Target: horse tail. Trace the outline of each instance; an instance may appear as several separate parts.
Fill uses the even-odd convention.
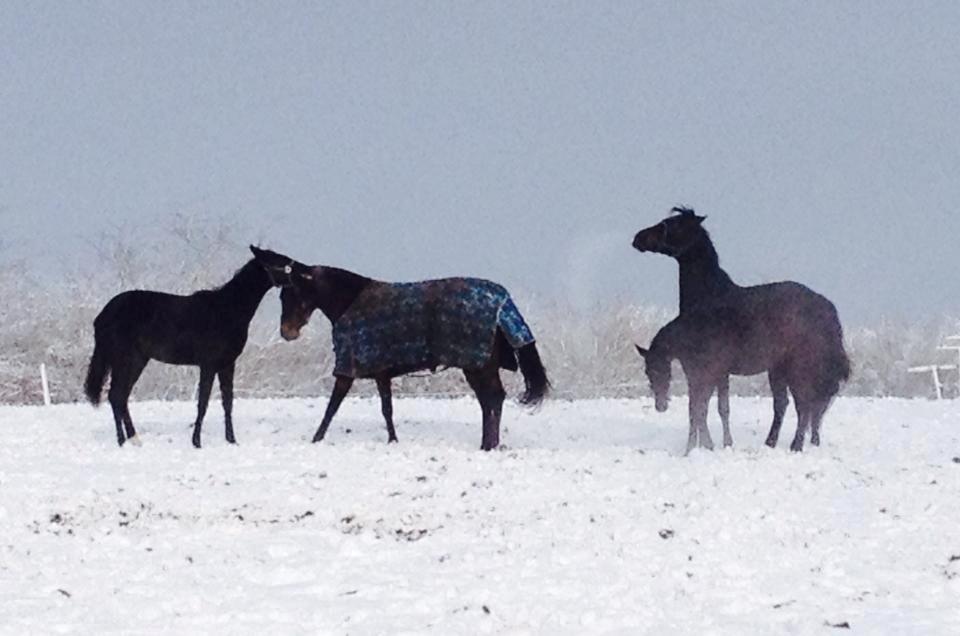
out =
[[[850,360],[843,348],[842,346],[828,352],[821,364],[821,370],[817,389],[820,394],[825,397],[831,397],[837,394],[839,391],[841,383],[849,379],[851,371]]]
[[[518,363],[525,382],[525,391],[519,399],[520,404],[532,406],[539,405],[550,390],[550,384],[534,341],[521,347],[517,351]]]
[[[831,313],[832,323],[825,334],[824,349],[821,359],[817,390],[823,397],[832,397],[838,393],[842,382],[848,380],[851,374],[851,364],[843,344],[843,333],[835,308]]]
[[[84,387],[86,395],[91,404],[95,406],[99,405],[103,386],[106,376],[109,371],[109,366],[106,355],[104,351],[104,344],[101,337],[95,338],[95,345],[88,369]]]
[[[84,388],[86,396],[92,405],[96,406],[100,403],[103,386],[107,375],[110,371],[110,365],[108,353],[108,331],[115,316],[118,312],[116,298],[103,309],[94,321],[94,334],[95,344],[88,368]]]

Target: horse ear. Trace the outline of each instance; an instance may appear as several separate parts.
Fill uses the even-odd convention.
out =
[[[642,358],[646,359],[647,356],[649,352],[649,350],[641,347],[640,346],[635,344],[635,347],[637,351]]]
[[[255,258],[259,259],[263,256],[263,251],[251,244],[249,247],[250,251],[251,251]]]
[[[702,224],[707,218],[705,214],[704,216],[695,215],[695,218],[698,223],[698,224]]]

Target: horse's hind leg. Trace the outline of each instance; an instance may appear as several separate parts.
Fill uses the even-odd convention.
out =
[[[132,428],[132,422],[128,427],[124,418],[128,416],[127,403],[132,385],[129,380],[131,375],[131,360],[125,359],[112,361],[110,385],[108,396],[115,422],[118,445],[122,447],[128,437],[132,437],[129,433]],[[127,434],[124,433],[127,428]]]
[[[200,377],[198,391],[198,401],[197,416],[194,425],[194,429],[192,439],[193,446],[198,449],[201,448],[201,432],[202,422],[206,412],[212,388],[213,381],[215,376],[215,371],[212,367],[204,366],[200,366]]]
[[[116,366],[111,369],[111,384],[108,395],[108,399],[110,403],[114,418],[118,445],[122,447],[126,439],[124,431],[124,418],[126,407],[126,398],[120,388],[120,382],[126,378],[117,366]]]
[[[775,448],[777,443],[781,427],[786,409],[789,404],[789,399],[787,385],[781,370],[775,369],[771,369],[768,374],[771,390],[773,397],[773,404],[774,414],[772,424],[765,443],[768,447]]]
[[[820,446],[820,426],[823,418],[832,401],[833,398],[827,398],[816,402],[812,410],[811,421],[811,444],[815,446]]]
[[[499,425],[500,415],[505,395],[497,368],[487,368],[477,371],[463,371],[468,383],[474,391],[481,406],[483,427],[481,449],[487,451],[494,449],[499,445]]]
[[[225,438],[228,443],[232,444],[236,443],[233,426],[232,417],[233,387],[233,383],[235,371],[235,360],[224,367],[217,373],[219,380],[220,391],[225,423]]]
[[[381,402],[381,408],[382,414],[385,420],[388,434],[388,443],[397,443],[398,441],[396,434],[392,417],[393,413],[392,404],[392,399],[391,378],[387,375],[383,375],[376,378],[377,387]]]
[[[490,428],[488,437],[491,449],[499,447],[500,441],[500,428],[502,412],[502,407],[506,394],[500,378],[498,369],[495,368],[491,370],[490,385],[491,393],[489,398],[491,411],[490,418]]]
[[[125,387],[123,403],[123,419],[128,441],[138,446],[141,444],[134,427],[129,409],[129,397],[135,385],[143,371],[149,359],[141,356],[134,359],[131,364]]]
[[[806,431],[810,424],[813,409],[810,401],[806,399],[799,399],[794,394],[795,405],[798,418],[797,429],[793,440],[789,449],[794,452],[802,452],[803,448]]]
[[[330,424],[340,405],[352,386],[353,378],[342,376],[337,376],[335,382],[323,419],[319,427],[312,440],[313,443],[320,442],[324,437]]]
[[[729,421],[730,410],[729,403],[729,376],[724,375],[718,384],[717,395],[718,401],[717,405],[723,428],[723,443],[724,447],[731,447],[733,443],[732,437],[730,432]]]

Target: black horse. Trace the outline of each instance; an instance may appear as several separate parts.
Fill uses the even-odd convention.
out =
[[[397,442],[392,416],[391,378],[404,374],[439,367],[454,367],[462,369],[481,406],[483,426],[481,449],[490,451],[499,445],[500,420],[505,396],[498,369],[521,370],[527,387],[519,402],[530,405],[538,404],[549,391],[549,383],[532,335],[505,289],[497,284],[477,279],[455,278],[409,283],[384,283],[335,267],[309,266],[274,252],[255,250],[256,257],[272,274],[282,288],[281,336],[287,340],[295,340],[315,309],[320,309],[332,323],[336,359],[334,387],[322,421],[312,441],[321,442],[339,406],[357,377],[376,380],[389,442]]]
[[[691,399],[691,432],[694,426],[695,402],[703,400],[705,433],[706,407],[714,389],[718,389],[718,404],[724,429],[724,445],[730,445],[728,387],[729,375],[750,375],[767,371],[774,400],[774,418],[765,444],[772,447],[776,445],[784,414],[789,402],[787,390],[793,393],[798,415],[798,437],[790,447],[801,451],[807,424],[813,429],[812,443],[819,444],[819,423],[832,397],[839,389],[839,383],[849,378],[850,364],[843,347],[842,329],[834,305],[828,300],[799,283],[785,282],[746,287],[738,286],[720,266],[716,250],[702,224],[705,218],[686,208],[674,208],[675,215],[637,233],[633,242],[635,249],[665,254],[677,260],[680,268],[680,318],[673,322],[682,325],[667,331],[680,333],[693,346],[712,351],[723,350],[715,367],[726,372],[711,371],[707,395],[694,397],[694,384],[690,383]],[[811,415],[825,399],[823,407],[815,417]],[[808,392],[806,385],[820,387]],[[708,433],[704,445],[710,445]]]
[[[215,374],[219,378],[225,421],[225,436],[228,443],[235,443],[232,419],[233,382],[236,359],[245,347],[249,325],[262,298],[274,286],[270,275],[255,259],[251,259],[223,287],[199,291],[187,296],[140,290],[122,292],[109,301],[94,321],[95,344],[85,383],[85,392],[91,403],[98,406],[106,375],[111,376],[108,398],[113,411],[118,443],[122,446],[126,440],[139,445],[128,407],[128,398],[147,363],[152,359],[171,364],[200,366],[198,408],[191,442],[199,449],[201,445],[201,426],[207,407]]]

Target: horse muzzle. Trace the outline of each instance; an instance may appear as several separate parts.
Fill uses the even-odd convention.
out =
[[[632,242],[632,247],[637,250],[641,252],[649,251],[648,242],[642,235],[642,231],[641,233],[636,234]]]
[[[300,332],[299,328],[291,327],[286,325],[282,325],[280,330],[282,338],[287,341],[291,341],[296,340],[300,336]]]

